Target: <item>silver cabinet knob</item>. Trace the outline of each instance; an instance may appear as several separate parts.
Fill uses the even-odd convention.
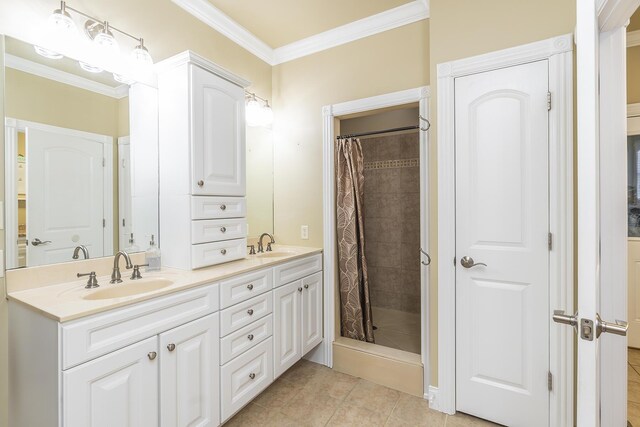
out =
[[[475,263],[473,259],[474,258],[472,258],[468,256],[463,256],[460,261],[462,266],[465,268],[471,268],[477,266],[483,266],[487,267],[487,264],[483,263]]]
[[[308,283],[307,285],[306,283],[304,286],[305,289],[308,289],[309,287]]]
[[[227,205],[223,204],[221,205],[220,206],[220,210],[225,211],[227,207],[225,206]]]
[[[227,231],[226,227],[221,227],[220,230],[223,234],[224,233]]]
[[[204,182],[203,180],[199,180],[197,184],[199,187],[203,187],[204,186]]]
[[[253,315],[254,311],[253,309],[248,309],[247,312],[250,316]]]
[[[256,377],[255,373],[251,373],[250,372],[249,377],[251,380],[255,379],[255,375]]]
[[[223,249],[220,251],[222,255],[226,255],[227,251],[226,249]]]
[[[154,351],[148,353],[148,357],[150,360],[154,360],[157,356],[157,353]]]
[[[171,352],[175,350],[176,347],[174,343],[171,343],[167,345],[167,349]]]
[[[252,291],[254,287],[253,284],[248,284],[247,287],[247,289],[251,291],[251,289]]]
[[[252,341],[254,339],[254,335],[253,334],[249,334],[247,337],[249,341]]]
[[[299,287],[298,290],[300,292],[302,292],[302,287]]]

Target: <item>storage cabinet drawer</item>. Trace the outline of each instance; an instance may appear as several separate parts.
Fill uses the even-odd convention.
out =
[[[268,292],[244,302],[221,311],[221,317],[220,336],[223,337],[271,313],[272,313],[273,301],[272,293]]]
[[[238,277],[220,282],[220,290],[221,308],[226,308],[261,294],[273,288],[273,276],[271,268],[253,273],[246,274]]]
[[[237,239],[233,240],[219,242],[205,243],[191,246],[192,250],[192,268],[195,269],[245,258],[246,254],[246,239]]]
[[[220,197],[198,196],[193,196],[191,199],[192,207],[191,211],[192,219],[210,219],[233,218],[240,218],[246,216],[246,199],[239,197]]]
[[[221,219],[219,220],[199,220],[191,222],[191,240],[192,244],[212,242],[243,238],[247,236],[247,224],[245,219]]]
[[[284,264],[278,265],[274,267],[274,287],[278,287],[302,278],[322,270],[322,254],[317,254],[312,256],[292,261]]]
[[[220,344],[221,351],[220,364],[223,365],[248,350],[254,347],[266,339],[272,336],[273,328],[273,316],[269,315],[221,339]]]
[[[273,363],[272,338],[271,337],[227,364],[221,367],[221,405],[222,421],[224,422],[267,387],[273,380]]]
[[[67,323],[61,324],[62,356],[62,369],[66,369],[84,362],[109,353],[133,343],[140,341],[218,310],[218,285],[214,284],[182,292],[99,314],[90,317]]]

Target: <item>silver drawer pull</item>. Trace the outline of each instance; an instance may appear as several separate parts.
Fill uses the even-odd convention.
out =
[[[249,377],[251,380],[255,379],[255,375],[256,377],[255,373],[251,373],[250,372]]]
[[[226,227],[221,227],[220,230],[223,234],[224,233],[227,231]]]
[[[227,205],[223,204],[221,205],[220,206],[220,210],[225,211],[227,207],[225,206]]]
[[[157,356],[157,353],[154,351],[148,353],[148,357],[150,360],[154,360]]]
[[[302,287],[299,287],[298,290],[300,292],[302,292]]]
[[[249,334],[247,337],[249,341],[252,341],[254,339],[254,335],[253,334]]]
[[[309,287],[308,283],[307,285],[306,283],[304,286],[305,289],[308,289]]]
[[[253,309],[249,309],[248,311],[247,309],[247,312],[250,316],[253,315],[254,311]]]
[[[251,291],[251,289],[252,291],[254,287],[253,284],[248,284],[247,287],[247,289]]]
[[[222,255],[226,255],[227,251],[226,249],[223,249],[220,251]]]
[[[199,187],[203,187],[204,186],[204,182],[203,180],[199,180],[197,184]]]
[[[175,344],[171,343],[167,345],[167,348],[169,352],[170,352],[174,351],[176,347]]]

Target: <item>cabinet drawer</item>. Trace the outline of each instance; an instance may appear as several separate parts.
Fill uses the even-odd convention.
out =
[[[273,305],[272,292],[271,291],[221,311],[220,315],[220,336],[223,337],[271,313]]]
[[[66,369],[92,359],[199,318],[219,309],[218,296],[218,285],[214,284],[158,298],[138,304],[98,314],[90,317],[62,324],[60,328],[62,344],[62,369]]]
[[[192,268],[195,269],[227,262],[245,258],[246,254],[246,245],[247,241],[246,238],[219,242],[205,243],[191,246],[192,256]]]
[[[225,337],[220,340],[220,349],[221,355],[219,364],[223,365],[248,350],[254,347],[266,339],[272,336],[273,328],[273,315],[268,315],[233,333]]]
[[[271,268],[227,280],[220,282],[220,292],[221,308],[226,308],[261,294],[273,288],[273,276]]]
[[[272,337],[268,339],[225,365],[221,367],[221,407],[222,421],[224,422],[273,382],[273,362]]]
[[[322,270],[322,254],[317,254],[312,256],[292,261],[284,264],[278,265],[274,267],[274,287],[278,287],[307,276],[319,271]]]
[[[210,219],[233,218],[246,217],[246,199],[239,197],[218,197],[196,196],[192,196],[191,201],[192,207],[191,211],[192,219]]]
[[[247,237],[247,223],[245,219],[221,219],[217,220],[199,220],[191,222],[191,240],[192,244],[212,242],[243,238]]]

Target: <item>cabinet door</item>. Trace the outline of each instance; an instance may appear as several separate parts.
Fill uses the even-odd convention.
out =
[[[302,279],[303,288],[302,307],[302,339],[303,355],[311,350],[323,340],[323,313],[322,309],[323,305],[322,290],[322,272],[319,272]]]
[[[191,123],[192,151],[191,155],[192,167],[192,194],[196,195],[245,196],[245,134],[244,89],[196,66],[190,66],[192,87],[192,119]]]
[[[152,337],[65,371],[62,375],[63,389],[63,426],[70,427],[154,426],[158,424],[158,370],[157,337]]]
[[[302,281],[299,280],[274,290],[274,378],[278,377],[299,360],[302,356],[301,331],[301,307]]]
[[[215,313],[166,332],[160,335],[161,426],[166,427],[199,426],[218,426],[220,421],[219,408],[219,343],[218,339],[219,315]]]

